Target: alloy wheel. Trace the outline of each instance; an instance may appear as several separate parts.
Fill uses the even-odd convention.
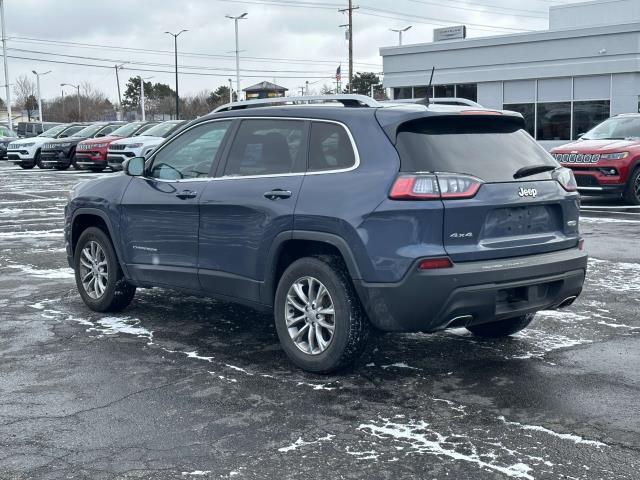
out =
[[[285,306],[285,316],[287,329],[292,340],[299,350],[310,355],[318,355],[324,352],[332,342],[335,329],[335,308],[330,295],[324,284],[314,277],[304,276],[295,281],[288,291]]]
[[[108,275],[108,269],[106,255],[101,245],[95,241],[91,241],[84,246],[81,253],[80,262],[80,278],[83,286],[87,294],[94,299],[98,299],[102,297],[107,287]]]

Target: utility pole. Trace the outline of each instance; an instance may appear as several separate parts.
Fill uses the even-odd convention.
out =
[[[62,96],[61,94],[62,102],[62,121],[64,121],[65,117],[65,106],[64,93],[64,89],[61,89]]]
[[[233,103],[233,82],[231,78],[228,79],[229,83],[229,102],[232,103]]]
[[[309,96],[309,83],[311,83],[307,80],[305,83],[306,87],[305,85],[305,95]]]
[[[2,33],[3,56],[4,58],[4,72],[6,92],[6,102],[8,122],[8,126],[11,131],[13,129],[13,125],[11,109],[11,99],[10,86],[8,64],[7,54],[5,21],[4,2],[3,0],[0,0],[0,17]]]
[[[189,30],[184,29],[176,34],[166,31],[165,33],[174,36],[174,46],[175,68],[175,93],[176,119],[179,119],[179,102],[178,79],[178,68],[177,45],[177,37],[183,33]]]
[[[239,42],[238,21],[243,20],[247,18],[248,13],[246,12],[238,16],[225,15],[226,18],[234,20],[235,30],[235,44],[236,74],[236,91],[238,96],[238,100],[240,100],[240,72],[239,55],[240,51],[239,46]]]
[[[52,72],[48,71],[43,73],[39,73],[32,69],[32,73],[37,76],[37,85],[38,103],[39,119],[41,123],[43,122],[42,105],[41,98],[40,77],[41,75],[45,75]]]
[[[348,14],[347,34],[348,40],[348,44],[349,80],[349,85],[348,89],[349,93],[352,93],[353,69],[353,10],[360,8],[353,6],[352,0],[348,0],[348,8],[344,9],[340,9],[339,12],[347,12]]]
[[[124,116],[123,113],[122,105],[121,92],[119,80],[119,75],[118,71],[123,68],[124,63],[122,64],[116,65],[114,66],[115,70],[117,84],[118,100],[118,106],[119,120],[122,120]]]
[[[406,28],[402,29],[390,29],[390,31],[397,33],[398,33],[399,37],[399,41],[398,45],[401,46],[402,46],[403,42],[402,41],[403,32],[405,32],[412,28],[412,26],[407,26]]]

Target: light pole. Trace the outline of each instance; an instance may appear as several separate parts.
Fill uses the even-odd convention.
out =
[[[403,32],[405,32],[412,28],[412,26],[407,26],[406,28],[402,29],[390,29],[390,31],[398,33],[399,37],[399,41],[398,45],[401,46],[402,46],[402,38]]]
[[[139,76],[140,80],[141,96],[140,101],[141,105],[142,121],[146,121],[145,110],[145,106],[144,87],[144,80],[155,78],[151,76],[143,78],[144,77]]]
[[[11,98],[9,76],[7,53],[6,38],[5,20],[4,7],[4,1],[0,0],[0,18],[3,50],[4,64],[4,72],[6,92],[6,102],[8,122],[8,126],[11,131],[13,128],[11,108]]]
[[[238,101],[240,98],[240,75],[239,52],[240,54],[239,45],[238,20],[242,20],[247,18],[248,13],[246,12],[238,16],[225,15],[226,18],[234,20],[235,28],[235,42],[236,50],[235,48],[236,66],[236,90],[238,97]]]
[[[42,107],[41,96],[40,77],[41,75],[45,75],[49,73],[51,73],[51,71],[40,73],[32,69],[32,73],[37,76],[37,85],[38,103],[39,119],[42,124],[43,120]]]
[[[179,102],[178,79],[178,68],[177,45],[177,38],[183,33],[187,32],[188,30],[184,29],[179,32],[174,34],[174,33],[168,31],[164,32],[174,37],[174,45],[175,67],[175,92],[176,114],[176,119],[179,119]]]
[[[229,99],[230,103],[233,103],[233,82],[231,78],[228,79],[229,83]]]
[[[78,119],[79,123],[82,119],[81,118],[81,111],[80,90],[80,85],[76,85],[65,83],[63,83],[59,85],[62,87],[67,86],[78,89],[77,90],[78,108]]]
[[[118,105],[119,113],[120,117],[119,120],[122,120],[124,116],[123,113],[121,96],[121,92],[119,80],[119,70],[123,69],[124,64],[126,63],[122,63],[114,66],[115,70],[117,84],[118,100],[119,100]]]

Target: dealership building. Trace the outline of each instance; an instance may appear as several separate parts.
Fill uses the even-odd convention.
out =
[[[575,138],[611,115],[640,111],[640,0],[600,0],[549,7],[549,30],[478,38],[445,40],[428,43],[380,48],[383,59],[384,86],[390,89],[394,99],[425,98],[433,66],[435,70],[431,95],[437,97],[461,97],[473,100],[488,108],[515,110],[522,113],[526,121],[528,131],[547,148]],[[451,28],[444,36],[456,31]]]

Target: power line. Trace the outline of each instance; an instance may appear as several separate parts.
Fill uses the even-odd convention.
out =
[[[446,26],[457,22],[457,20],[452,20],[434,17],[430,17],[411,14],[372,7],[361,7],[359,13],[363,15],[375,16],[385,18],[398,19],[398,17],[403,18],[407,18],[419,23],[434,24]],[[267,5],[286,7],[315,8],[329,9],[334,8],[334,4],[327,4],[315,3],[310,7],[307,2],[295,2],[288,0],[217,0],[223,2],[244,4]],[[469,26],[475,27],[479,30],[491,30],[489,31],[503,30],[520,32],[525,31],[534,31],[529,29],[510,27],[464,22]]]
[[[29,37],[16,36],[12,36],[7,39],[11,42],[19,41],[17,43],[45,43],[49,45],[72,46],[77,48],[104,49],[163,55],[169,55],[173,56],[173,52],[162,50],[140,48],[99,44],[94,44]],[[242,58],[257,62],[280,63],[313,64],[325,64],[334,65],[340,62],[340,60],[322,59],[314,60],[290,58],[262,57],[254,57],[246,56]],[[233,60],[236,58],[232,55],[216,54],[210,54],[191,52],[181,52],[181,56],[190,57],[198,57],[213,58],[225,60]],[[380,68],[380,65],[361,62],[357,65],[366,66],[372,66]]]
[[[450,2],[453,3],[452,0],[448,0],[446,3],[424,0],[410,0],[408,1],[424,5],[432,5],[447,8],[474,12],[498,14],[506,16],[531,18],[540,19],[547,19],[547,15],[534,15],[522,13],[514,13],[508,12],[498,7],[492,7],[485,5],[483,6],[499,10],[496,12],[490,12],[482,8],[476,8],[469,6],[459,6],[451,5]],[[532,12],[539,13],[537,12],[539,11],[512,9],[508,9],[520,12]],[[475,4],[480,6],[481,4]],[[545,12],[539,12],[540,14]]]
[[[139,65],[155,67],[173,67],[173,65],[169,64],[109,58],[102,58],[58,53],[47,51],[13,48],[8,48],[9,51],[33,54],[51,55],[55,56],[87,60],[116,63],[124,63],[128,65]],[[321,74],[328,73],[324,71],[315,70],[313,71],[303,70],[278,70],[256,69],[245,69],[243,70],[256,73],[260,72],[269,73],[280,73]],[[186,65],[179,64],[179,68],[187,69],[206,70],[228,72],[232,72],[233,68],[220,68],[204,66]],[[126,70],[127,66],[121,69]]]
[[[113,65],[100,65],[83,63],[57,60],[46,59],[25,57],[14,55],[8,55],[9,58],[39,62],[70,65],[87,67],[112,69]],[[278,75],[279,78],[286,79],[305,79],[309,78],[314,79],[333,79],[333,77],[329,75],[325,76],[312,76],[308,75],[298,76],[288,76]],[[216,73],[192,72],[182,72],[183,75],[205,76],[218,77],[228,77],[228,74]],[[171,71],[140,68],[128,69],[137,72],[142,72],[163,73],[171,74],[175,73]],[[264,75],[245,75],[245,77],[252,78],[264,78]]]

